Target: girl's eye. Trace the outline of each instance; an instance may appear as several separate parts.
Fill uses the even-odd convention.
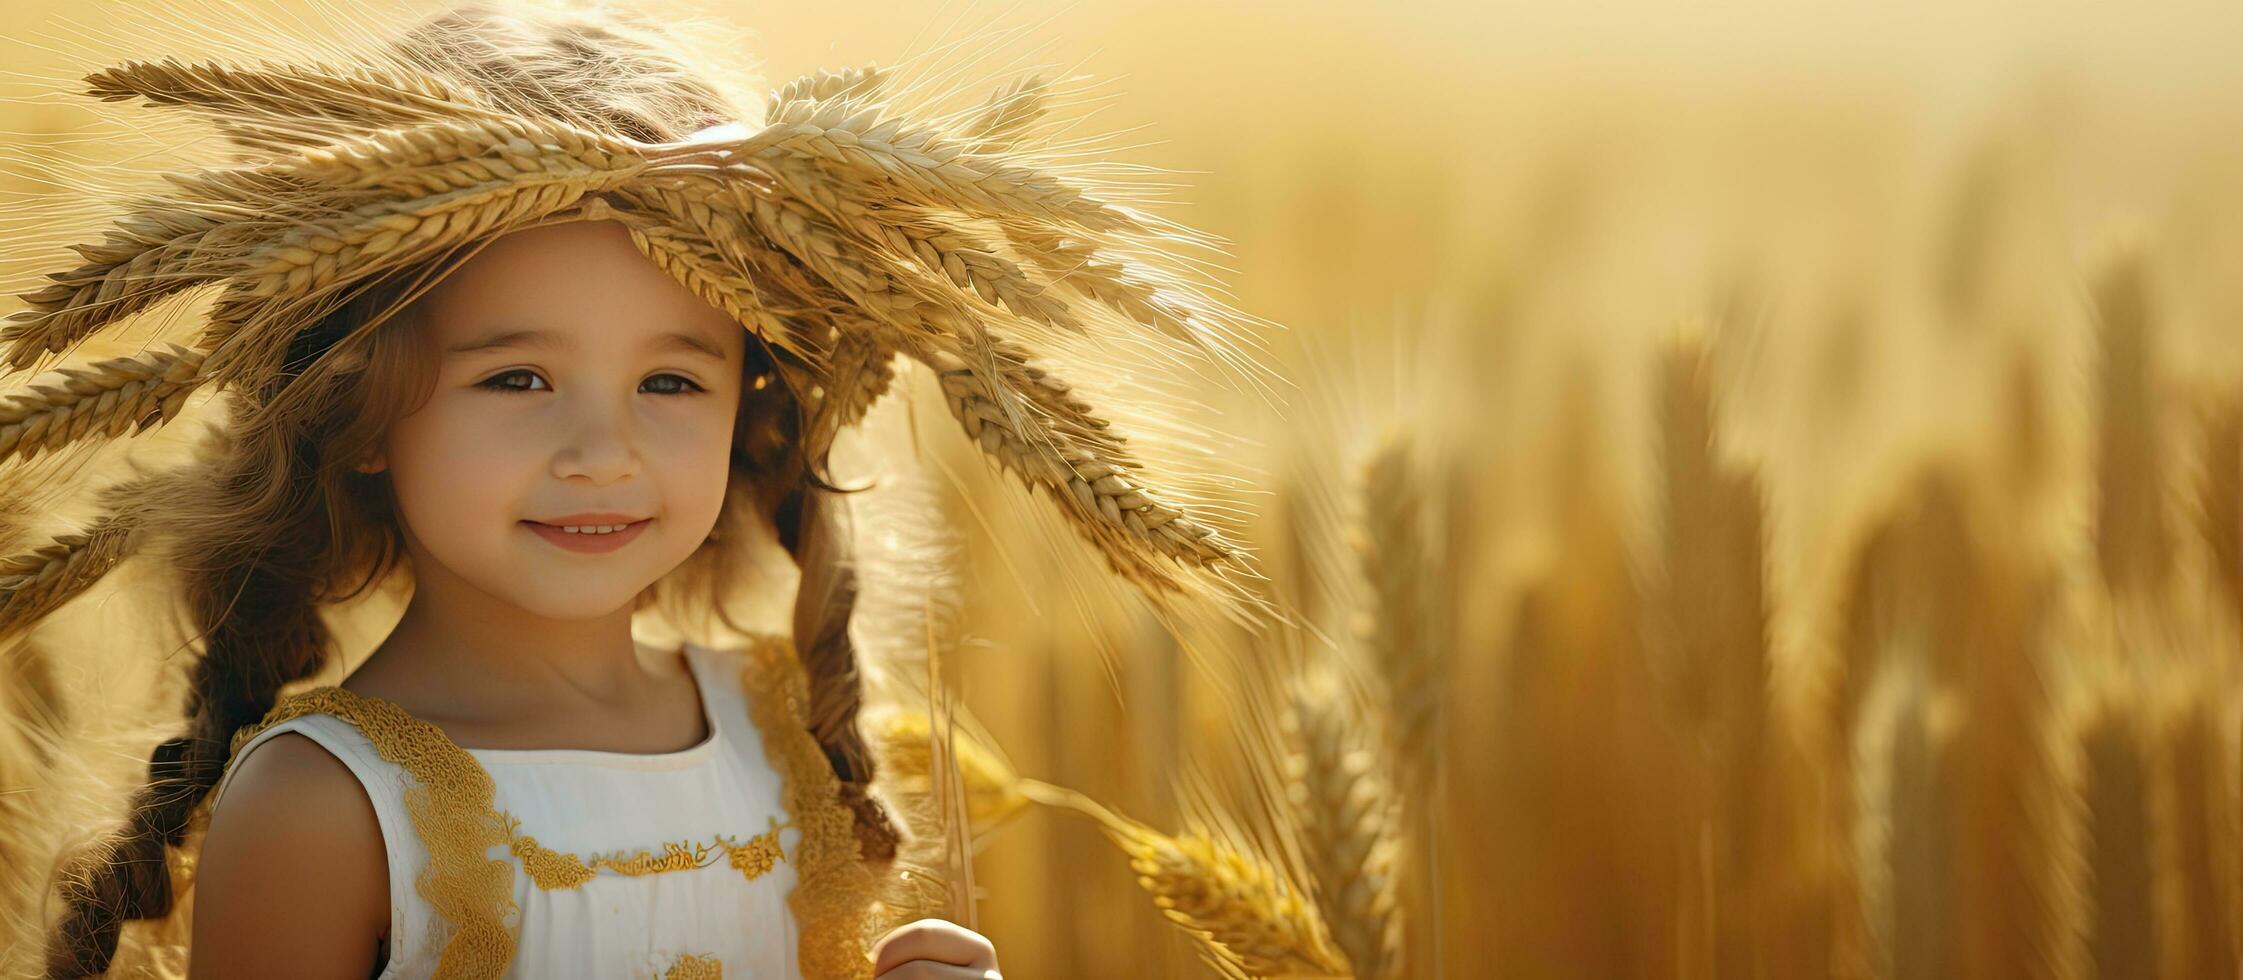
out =
[[[656,393],[662,394],[681,395],[699,392],[703,390],[695,383],[681,376],[673,374],[661,374],[648,378],[649,382],[659,381],[664,379],[675,380],[680,387],[673,390],[663,390]]]
[[[537,390],[533,388],[501,383],[507,379],[519,376],[528,378],[532,381],[543,381],[537,375],[526,370],[518,369],[505,372],[480,383],[478,387],[497,391],[522,392]]]
[[[527,369],[514,369],[495,376],[480,383],[478,387],[493,391],[514,392],[528,392],[541,390],[532,386],[505,383],[507,379],[521,376],[533,382],[542,382],[542,378]],[[658,390],[652,393],[668,395],[681,395],[697,393],[705,390],[691,381],[676,374],[660,374],[648,378],[650,382],[666,379],[674,380],[681,387]]]

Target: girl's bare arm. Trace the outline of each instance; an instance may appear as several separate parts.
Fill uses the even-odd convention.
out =
[[[240,760],[221,807],[214,811],[203,843],[195,879],[189,979],[289,977],[307,980],[363,980],[372,973],[380,939],[389,924],[387,865],[381,832],[370,800],[346,766],[311,739],[292,732],[273,737]]]

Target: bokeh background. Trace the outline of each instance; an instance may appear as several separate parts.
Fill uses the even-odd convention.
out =
[[[1233,303],[1273,322],[1268,359],[1292,382],[1279,400],[1218,389],[1182,412],[1220,446],[1272,600],[1299,625],[1261,632],[1156,610],[1116,587],[1058,531],[990,511],[1012,489],[975,458],[921,383],[882,410],[926,431],[918,467],[952,540],[942,657],[956,702],[1015,773],[1077,790],[1158,829],[1209,828],[1290,874],[1337,941],[1398,927],[1400,955],[1362,975],[1485,977],[2230,977],[2243,975],[2243,643],[2243,58],[2243,8],[2231,3],[1268,3],[1147,0],[972,5],[699,3],[752,32],[768,78],[902,57],[978,31],[1004,44],[977,72],[1054,63],[1104,80],[1095,128],[1130,132],[1117,158],[1179,172],[1171,216],[1226,238]],[[1019,977],[1205,976],[1204,947],[1171,924],[1094,822],[1031,807],[978,832],[970,914]],[[25,718],[119,682],[118,654],[10,662],[8,709]],[[62,774],[16,745],[0,800],[123,785],[146,755],[120,750]],[[0,65],[37,76],[63,63],[53,34],[78,5],[10,0]],[[56,102],[0,109],[9,153],[32,160],[80,131],[81,111]],[[1381,844],[1351,850],[1304,819],[1318,788],[1372,787],[1341,808]],[[1343,707],[1360,744],[1322,762],[1287,733]],[[243,1],[241,16],[317,19],[318,7]],[[11,207],[57,190],[0,187]],[[1351,874],[1318,879],[1318,847]],[[66,731],[104,724],[58,710]]]

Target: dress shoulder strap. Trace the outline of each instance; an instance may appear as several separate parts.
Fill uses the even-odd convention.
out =
[[[404,793],[406,811],[427,853],[427,864],[415,883],[416,892],[440,913],[453,930],[442,949],[434,977],[449,980],[499,977],[513,958],[516,937],[505,921],[515,913],[511,863],[487,857],[489,848],[506,843],[508,835],[494,806],[495,784],[487,771],[438,727],[414,717],[389,701],[330,686],[310,689],[282,698],[261,721],[237,730],[231,744],[237,750],[269,728],[308,714],[327,714],[349,723],[363,734],[382,759],[404,770],[413,780]]]

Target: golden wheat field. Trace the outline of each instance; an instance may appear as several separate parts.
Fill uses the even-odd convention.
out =
[[[1578,4],[1121,2],[771,4],[706,0],[691,8],[751,31],[766,79],[940,51],[980,78],[1043,64],[1085,74],[1113,156],[1173,181],[1171,215],[1226,241],[1211,273],[1237,307],[1265,320],[1269,385],[1206,388],[1170,422],[1222,477],[1212,504],[1254,553],[1260,621],[1150,603],[1105,572],[1054,519],[999,503],[1021,492],[948,424],[935,380],[913,375],[876,408],[852,459],[886,481],[863,496],[859,533],[889,567],[867,578],[866,644],[896,673],[861,720],[920,819],[956,838],[944,909],[993,938],[1009,977],[1321,976],[1496,978],[2214,978],[2243,976],[2243,67],[2243,9],[2231,4]],[[177,671],[122,576],[5,646],[0,701],[0,973],[34,976],[48,862],[73,833],[116,817],[176,705]],[[18,176],[68,156],[128,164],[149,146],[88,135],[85,107],[40,86],[83,58],[159,57],[158,5],[5,0],[0,149]],[[25,553],[86,517],[6,500],[9,554]],[[398,597],[335,612],[349,654],[379,640]],[[325,6],[239,0],[238,14],[317,27]],[[74,190],[17,179],[0,199],[17,216]],[[82,354],[109,357],[187,321],[176,311]],[[131,935],[148,975],[178,975],[160,935]],[[154,462],[190,436],[177,424],[133,441]]]

